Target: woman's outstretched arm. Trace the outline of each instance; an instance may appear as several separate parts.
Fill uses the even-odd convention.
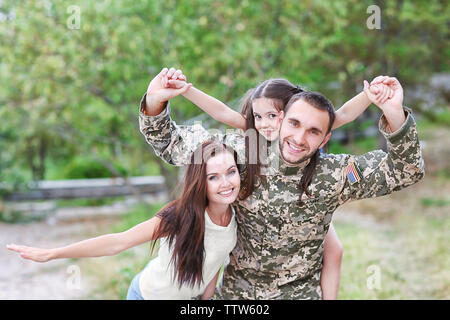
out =
[[[67,258],[74,258],[97,257],[115,255],[127,249],[138,245],[148,241],[155,240],[153,237],[154,231],[159,227],[160,217],[156,216],[124,232],[104,235],[98,237],[85,240],[63,247],[48,249],[12,244],[6,246],[7,249],[19,253],[22,258],[39,262],[46,262],[54,259]]]

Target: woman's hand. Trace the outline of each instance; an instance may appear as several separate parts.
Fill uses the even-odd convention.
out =
[[[24,246],[12,244],[6,246],[7,249],[19,253],[22,258],[24,259],[31,260],[37,262],[46,262],[53,259],[53,250],[51,249],[46,249],[31,247]]]

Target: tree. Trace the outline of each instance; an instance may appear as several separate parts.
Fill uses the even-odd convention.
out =
[[[0,72],[0,147],[0,177],[1,181],[48,178],[48,164],[64,167],[74,157],[92,157],[105,164],[123,163],[129,174],[142,174],[150,166],[156,167],[166,178],[168,189],[173,189],[178,171],[157,159],[138,131],[137,111],[139,102],[150,80],[164,66],[181,68],[195,86],[238,109],[239,97],[259,82],[271,77],[284,77],[309,89],[324,92],[337,107],[361,90],[362,80],[381,74],[397,76],[406,87],[424,83],[433,72],[448,72],[449,51],[446,45],[449,8],[443,1],[375,1],[381,11],[381,30],[367,28],[368,8],[374,1],[348,0],[263,1],[206,0],[188,1],[77,1],[75,5],[60,0],[26,2],[0,1]],[[181,97],[172,102],[173,117],[179,124],[202,113]]]

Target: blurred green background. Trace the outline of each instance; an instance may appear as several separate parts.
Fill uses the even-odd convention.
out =
[[[0,0],[0,182],[12,191],[26,187],[30,181],[121,176],[164,175],[168,189],[173,191],[179,169],[167,165],[157,158],[138,130],[138,104],[150,80],[164,67],[180,68],[195,86],[236,109],[243,94],[258,83],[272,77],[283,77],[308,89],[322,92],[338,107],[362,90],[362,82],[380,75],[397,76],[405,89],[405,104],[413,109],[418,122],[427,168],[427,178],[417,186],[406,190],[399,199],[385,197],[374,205],[369,200],[351,209],[373,216],[394,228],[392,235],[410,237],[403,224],[407,221],[430,240],[438,234],[431,254],[420,255],[417,259],[435,259],[441,285],[421,293],[427,298],[450,298],[449,254],[447,249],[449,224],[450,136],[449,1],[363,1],[359,0],[309,1],[233,1],[229,0],[165,1],[24,1]],[[380,112],[372,105],[360,118],[335,132],[328,152],[362,153],[384,145],[375,129]],[[361,227],[354,221],[336,221],[336,227],[344,247],[343,282],[351,286],[353,275],[358,274],[358,259],[370,259],[365,249],[391,240],[376,238],[383,234]],[[416,298],[422,295],[407,295],[409,279],[404,280],[393,271],[390,279],[395,283],[382,294],[374,290],[367,296],[365,289],[353,291],[342,285],[343,298]],[[178,96],[172,104],[172,116],[179,123],[202,119],[210,127],[225,128],[212,121],[188,101]],[[380,8],[380,29],[370,29],[367,23],[373,13],[366,10],[373,4]],[[427,251],[433,242],[416,243],[419,252]],[[401,210],[415,219],[394,220]],[[406,204],[392,209],[394,201]],[[364,273],[370,261],[362,262]],[[362,238],[369,243],[361,247]]]

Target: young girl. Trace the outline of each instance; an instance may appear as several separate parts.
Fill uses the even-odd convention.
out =
[[[304,91],[301,87],[292,84],[284,79],[270,79],[261,83],[255,88],[249,90],[243,100],[241,114],[235,111],[216,99],[206,94],[189,84],[190,88],[182,95],[195,104],[215,119],[226,124],[243,130],[254,129],[270,143],[278,139],[279,130],[282,119],[284,107],[293,95]],[[321,276],[322,299],[337,299],[340,279],[340,270],[343,251],[342,246],[332,223],[331,224],[324,243],[323,266]],[[352,121],[364,111],[371,103],[363,91],[336,110],[336,117],[332,127],[334,129]],[[180,87],[185,85],[186,78],[180,71],[170,70],[162,80],[165,86]],[[380,85],[370,87],[371,92],[377,95],[377,100],[386,100],[394,93],[388,86]],[[248,178],[247,185],[253,186],[256,178],[259,174],[259,166],[248,166]],[[253,192],[253,187],[245,190],[244,198]]]
[[[214,292],[220,269],[236,244],[236,225],[234,211],[230,205],[237,197],[240,190],[240,177],[236,163],[237,155],[222,144],[208,140],[193,153],[190,163],[187,167],[182,194],[179,198],[168,204],[152,218],[122,233],[110,234],[86,240],[64,247],[52,249],[45,249],[14,245],[7,245],[7,249],[17,252],[22,258],[40,262],[45,262],[53,259],[68,258],[97,257],[115,255],[127,249],[152,240],[161,239],[157,257],[151,260],[145,269],[134,278],[128,292],[127,299],[188,299],[195,298],[210,299]],[[195,164],[193,159],[204,159],[200,164]],[[200,157],[194,158],[197,152],[201,152]]]

